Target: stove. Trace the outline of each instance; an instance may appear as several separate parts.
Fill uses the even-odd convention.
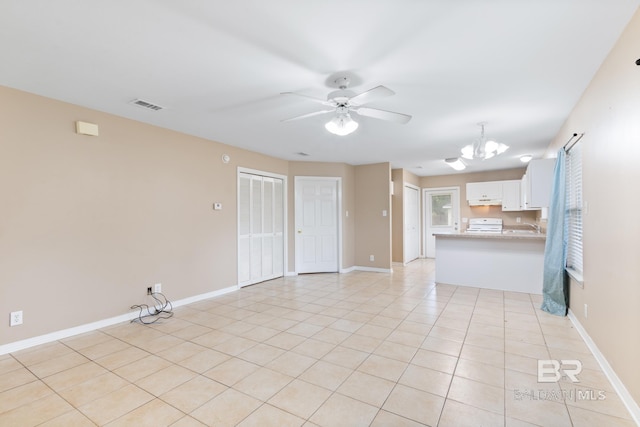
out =
[[[483,234],[498,234],[502,233],[502,219],[498,218],[470,218],[466,232],[466,233]]]

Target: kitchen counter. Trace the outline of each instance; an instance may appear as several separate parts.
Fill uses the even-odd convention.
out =
[[[530,240],[537,240],[546,241],[546,234],[533,232],[518,232],[504,231],[501,233],[485,233],[463,232],[451,232],[433,233],[434,236],[442,238],[459,238],[482,239],[492,239],[515,240],[519,240],[523,239]]]
[[[541,294],[546,234],[525,232],[487,233],[459,233],[434,233],[436,240],[435,274],[437,283],[486,288],[498,290]]]

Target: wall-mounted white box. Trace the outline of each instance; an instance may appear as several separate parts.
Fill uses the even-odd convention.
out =
[[[79,134],[93,136],[99,136],[99,132],[98,125],[96,124],[80,121],[76,121],[76,132]]]

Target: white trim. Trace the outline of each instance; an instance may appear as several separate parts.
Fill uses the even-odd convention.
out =
[[[582,288],[584,288],[584,278],[582,273],[572,268],[565,268],[566,273],[572,278],[574,282],[575,282]]]
[[[190,304],[201,301],[207,299],[218,297],[229,293],[234,292],[240,289],[240,287],[236,285],[210,292],[189,297],[173,302],[172,303],[173,307],[177,307]]]
[[[291,272],[286,272],[285,275],[287,277],[291,277],[298,276],[298,273],[297,272],[293,272],[289,271]]]
[[[352,267],[345,268],[341,268],[339,272],[342,274],[344,274],[352,272],[357,268],[354,266],[350,266]]]
[[[129,321],[139,316],[139,310],[135,310],[128,313],[78,326],[18,341],[0,346],[0,355],[11,353],[73,336]],[[177,307],[189,304],[203,300],[220,296],[238,290],[238,286],[233,286],[183,299],[171,303],[173,307]]]
[[[374,272],[387,273],[392,273],[393,271],[392,269],[388,269],[372,267],[362,266],[353,266],[352,268],[351,266],[351,271],[355,270],[360,271]]]
[[[640,426],[640,408],[604,356],[600,351],[595,343],[588,334],[570,308],[567,315],[590,350],[614,388],[616,392],[626,407],[636,424]]]

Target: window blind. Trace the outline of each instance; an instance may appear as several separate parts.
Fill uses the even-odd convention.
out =
[[[568,244],[566,268],[582,275],[583,271],[583,215],[582,180],[582,143],[578,142],[571,149],[567,154],[566,159],[566,213],[568,228]]]

